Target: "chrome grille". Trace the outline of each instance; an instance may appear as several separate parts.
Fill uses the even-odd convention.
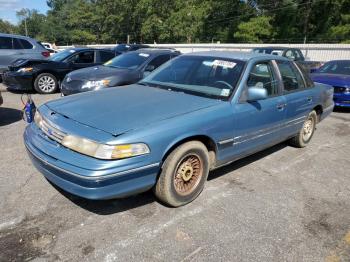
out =
[[[66,137],[66,134],[65,133],[61,131],[49,124],[46,120],[42,119],[41,123],[41,127],[40,127],[42,131],[45,135],[53,140],[54,140],[59,143],[61,143],[65,135]]]

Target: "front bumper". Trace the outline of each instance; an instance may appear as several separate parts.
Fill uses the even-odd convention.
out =
[[[20,90],[32,90],[33,84],[33,75],[31,74],[20,73],[11,71],[5,71],[2,76],[3,84],[5,84],[9,89]]]
[[[78,167],[55,158],[45,153],[41,150],[36,145],[40,144],[46,147],[53,147],[53,142],[46,142],[47,138],[42,137],[42,134],[36,132],[36,128],[31,125],[27,126],[24,135],[24,141],[29,155],[34,165],[49,181],[66,191],[84,198],[91,199],[108,199],[124,197],[146,191],[153,187],[156,181],[157,175],[159,171],[159,163],[141,164],[137,166],[134,165],[118,167],[118,160],[114,161],[115,166],[107,170],[87,169],[82,166]],[[95,175],[102,171],[103,175]],[[60,146],[56,143],[57,151]],[[66,149],[68,155],[71,151]],[[38,142],[37,140],[43,140]]]
[[[350,93],[334,93],[334,100],[335,106],[340,107],[349,107],[350,109]]]

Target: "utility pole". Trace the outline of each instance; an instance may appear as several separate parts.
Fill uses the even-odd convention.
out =
[[[128,33],[127,38],[127,44],[131,43],[130,42],[130,35]]]
[[[25,33],[28,38],[27,22],[27,18],[25,15],[24,19],[25,25]]]

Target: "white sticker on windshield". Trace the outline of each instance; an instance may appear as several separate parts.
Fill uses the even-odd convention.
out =
[[[229,68],[234,68],[236,65],[236,63],[230,61],[220,60],[214,60],[213,65],[214,66],[219,66]]]
[[[75,52],[75,50],[71,50],[68,52],[73,53]]]
[[[221,94],[221,96],[229,96],[230,92],[230,89],[222,89]]]
[[[149,57],[149,54],[141,53],[138,55],[144,57]]]

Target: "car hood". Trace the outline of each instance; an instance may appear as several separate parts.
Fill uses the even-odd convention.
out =
[[[110,133],[116,136],[131,130],[139,129],[156,122],[161,121],[215,105],[222,101],[193,95],[134,84],[128,86],[105,89],[94,92],[89,92],[58,99],[45,104],[53,111],[82,124]]]
[[[343,75],[331,74],[313,73],[315,74],[311,74],[311,77],[314,82],[318,82],[334,86],[347,87],[349,87],[350,85],[350,75]]]
[[[12,63],[9,67],[10,70],[16,70],[23,67],[28,66],[34,66],[40,64],[57,64],[61,62],[59,62],[53,61],[41,59],[18,59]]]
[[[95,66],[81,69],[74,71],[69,74],[69,77],[73,80],[101,80],[107,78],[109,79],[115,77],[119,77],[127,74],[130,70],[126,69],[121,69],[100,65],[102,66]]]

